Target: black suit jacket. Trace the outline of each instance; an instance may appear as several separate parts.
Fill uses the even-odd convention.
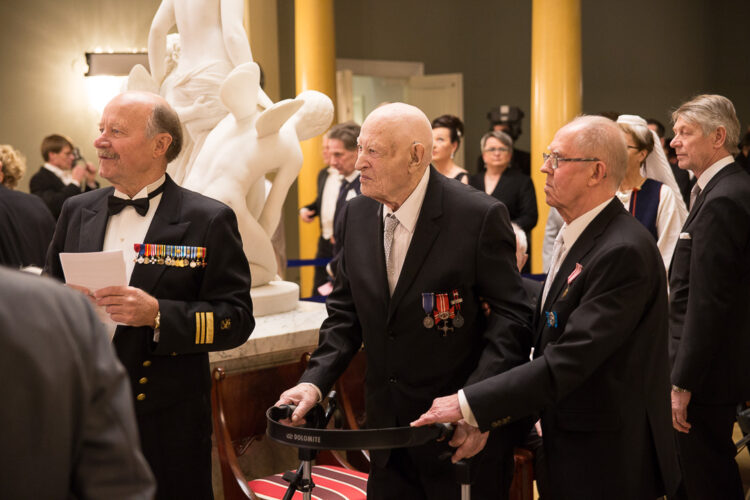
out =
[[[676,245],[670,270],[670,352],[673,366],[671,375],[673,384],[691,391],[694,400],[704,403],[730,404],[750,399],[750,377],[748,373],[748,360],[750,356],[750,322],[747,317],[750,299],[750,177],[737,164],[731,164],[719,171],[702,190],[688,216]]]
[[[206,247],[207,266],[194,268],[147,264],[136,264],[129,285],[142,289],[159,300],[161,322],[159,343],[152,341],[154,330],[149,327],[118,326],[113,340],[118,356],[128,371],[138,414],[145,414],[190,398],[209,395],[211,383],[209,369],[208,352],[233,348],[244,343],[254,328],[250,295],[250,275],[248,263],[244,255],[234,212],[224,204],[178,186],[167,176],[162,198],[145,238],[145,243]],[[107,200],[114,188],[95,190],[70,199],[64,205],[47,259],[46,271],[61,280],[65,280],[58,253],[101,251],[108,219]]]
[[[514,168],[508,168],[502,175],[491,195],[505,204],[512,220],[527,233],[536,226],[538,215],[534,188],[531,178]],[[470,185],[483,192],[485,192],[484,173],[480,173],[470,177]]]
[[[40,268],[44,266],[46,252],[52,238],[55,226],[55,221],[42,201],[38,197],[8,189],[0,184],[0,264],[16,268],[26,267],[32,265]]]
[[[30,180],[30,192],[42,199],[55,219],[59,218],[62,206],[66,199],[81,193],[81,188],[73,184],[65,185],[53,172],[42,166],[37,173],[34,174]],[[92,190],[87,184],[84,187],[84,192]]]
[[[661,477],[670,493],[677,487],[678,475],[671,426],[667,345],[667,292],[661,259],[652,237],[615,197],[588,226],[570,250],[552,283],[541,314],[537,316],[534,361],[466,388],[465,395],[482,430],[500,427],[516,418],[541,410],[545,456],[549,466],[550,486],[556,498],[574,499],[587,498],[654,498],[664,494],[659,485]],[[578,275],[573,274],[578,263],[583,267]]]
[[[366,397],[367,426],[373,428],[405,426],[430,407],[433,398],[453,393],[465,383],[488,377],[528,360],[530,344],[529,320],[530,311],[515,263],[515,241],[505,207],[495,200],[465,185],[446,178],[431,167],[425,198],[394,294],[390,296],[386,275],[383,245],[382,204],[361,195],[349,201],[345,214],[343,245],[333,291],[327,302],[329,316],[321,327],[319,344],[301,381],[315,383],[325,393],[344,370],[363,342],[367,356]],[[466,324],[444,336],[435,328],[426,329],[422,324],[425,314],[422,305],[422,292],[451,293],[455,288],[463,299],[460,309]],[[372,453],[373,462],[383,466],[388,458],[388,451]],[[489,303],[492,311],[488,320],[482,312],[480,296]],[[437,459],[414,452],[418,464]]]
[[[125,370],[117,360],[103,327],[84,296],[49,279],[0,268],[0,376],[4,381],[0,386],[0,396],[14,408],[0,412],[0,437],[3,457],[0,469],[0,499],[100,498],[143,500],[152,499],[155,490],[152,476],[140,450],[131,393]],[[44,479],[38,476],[43,469]]]
[[[317,180],[317,197],[313,202],[309,204],[304,207],[315,212],[315,216],[320,216],[322,201],[323,192],[328,176],[328,167],[324,167],[326,168],[321,169],[318,175]]]

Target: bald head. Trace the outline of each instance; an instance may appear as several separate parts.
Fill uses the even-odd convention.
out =
[[[573,143],[580,153],[587,157],[599,158],[606,165],[606,177],[609,179],[613,195],[625,175],[627,168],[627,144],[618,125],[610,119],[600,116],[587,115],[578,117],[560,129],[570,133],[573,138]]]
[[[574,120],[558,130],[549,146],[550,155],[557,158],[557,169],[551,160],[544,163],[541,171],[547,175],[544,189],[547,203],[558,210],[563,219],[568,223],[595,207],[613,197],[625,173],[627,166],[627,152],[625,139],[616,123],[606,118],[595,116],[583,116]]]
[[[358,141],[359,155],[355,166],[361,173],[361,193],[388,206],[394,211],[405,201],[417,185],[431,161],[432,145],[432,131],[430,121],[420,109],[404,103],[392,103],[381,106],[370,113],[363,123]]]
[[[432,145],[432,128],[429,119],[419,108],[405,103],[388,103],[377,108],[366,117],[365,124],[369,122],[374,126],[381,127],[384,132],[390,133],[394,147],[408,147],[415,143],[423,145],[426,150],[423,159],[424,167],[428,166],[431,161]]]

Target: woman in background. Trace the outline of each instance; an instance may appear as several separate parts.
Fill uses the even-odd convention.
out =
[[[480,143],[482,154],[486,167],[486,171],[472,176],[469,184],[506,204],[511,220],[524,230],[527,234],[536,226],[538,215],[534,188],[530,177],[524,175],[519,169],[509,168],[511,163],[513,147],[513,142],[509,135],[500,131],[493,131],[485,134],[481,139]]]
[[[687,216],[687,211],[675,180],[656,134],[649,129],[645,120],[637,115],[620,115],[617,120],[626,140],[628,151],[628,167],[625,176],[618,189],[617,195],[627,210],[643,224],[654,237],[663,260],[665,269],[669,269],[672,256],[681,229]]]
[[[526,233],[527,241],[531,242],[530,233],[537,223],[538,216],[535,191],[531,178],[525,175],[517,168],[510,168],[513,152],[513,139],[503,131],[492,131],[485,134],[480,141],[482,156],[487,170],[471,177],[469,184],[504,203],[508,210],[511,221],[518,225]],[[528,261],[521,272],[530,273],[530,267]],[[531,250],[529,245],[529,255]]]
[[[33,195],[14,190],[26,172],[26,161],[24,156],[10,145],[0,144],[0,265],[11,267],[16,269],[34,267],[33,272],[39,274],[45,262],[46,252],[55,230],[55,220],[42,199]]]
[[[468,172],[463,168],[455,164],[453,160],[457,149],[460,145],[461,139],[463,135],[463,123],[458,117],[446,114],[438,117],[432,123],[433,140],[432,163],[439,172],[447,177],[456,179],[465,184],[468,184]]]

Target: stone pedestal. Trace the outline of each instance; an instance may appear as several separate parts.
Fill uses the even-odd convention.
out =
[[[327,314],[324,304],[309,302],[299,302],[293,311],[256,317],[256,327],[247,342],[241,346],[231,350],[210,353],[211,369],[220,365],[228,372],[255,369],[294,362],[306,351],[311,352],[317,347],[319,329]]]
[[[264,316],[294,311],[299,302],[299,287],[296,283],[284,281],[272,281],[267,284],[252,288],[251,291],[251,296],[253,304],[253,314],[256,318]]]

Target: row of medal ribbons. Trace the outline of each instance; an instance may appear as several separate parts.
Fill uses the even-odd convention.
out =
[[[145,244],[135,243],[134,248],[136,256],[133,261],[140,264],[154,264],[165,265],[175,267],[189,267],[193,268],[206,266],[206,247],[200,247],[159,244]]]

